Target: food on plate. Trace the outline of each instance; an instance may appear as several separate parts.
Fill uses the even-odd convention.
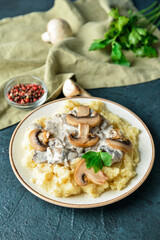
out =
[[[53,19],[49,21],[47,25],[47,32],[43,33],[41,36],[42,40],[45,42],[49,42],[53,44],[54,45],[58,43],[68,37],[71,37],[73,35],[72,30],[68,22],[63,19]]]
[[[81,186],[85,185],[89,184],[88,183],[87,179],[91,180],[92,182],[97,184],[100,185],[105,183],[105,181],[109,178],[100,170],[99,169],[98,173],[95,173],[93,169],[94,168],[90,168],[88,169],[86,165],[85,159],[82,159],[78,164],[75,170],[74,174],[74,178],[77,184]]]
[[[130,50],[138,57],[148,57],[150,58],[159,56],[156,50],[154,47],[154,43],[158,42],[158,39],[156,35],[153,35],[153,33],[159,25],[160,21],[155,25],[157,26],[152,25],[159,19],[160,13],[159,15],[160,5],[158,2],[155,2],[149,7],[140,11],[140,13],[136,14],[129,9],[128,16],[121,16],[119,13],[118,8],[112,8],[108,15],[113,18],[113,21],[111,22],[109,30],[105,34],[104,38],[100,39],[95,39],[91,45],[89,51],[101,49],[106,48],[107,44],[111,46],[111,59],[113,63],[125,66],[131,66],[129,61],[124,54],[123,50]],[[148,10],[152,10],[149,13]]]
[[[73,195],[77,195],[81,193],[86,193],[92,197],[98,197],[104,192],[108,190],[120,190],[126,187],[130,180],[136,176],[136,166],[139,162],[138,141],[139,130],[131,125],[123,119],[109,111],[103,102],[97,101],[92,101],[88,104],[81,105],[78,101],[67,100],[63,110],[49,117],[43,117],[34,121],[27,129],[24,138],[23,145],[25,149],[25,156],[23,160],[25,167],[29,168],[32,173],[32,177],[31,181],[36,184],[41,188],[58,197],[68,197]]]

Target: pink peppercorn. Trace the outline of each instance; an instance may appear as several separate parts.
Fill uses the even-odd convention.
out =
[[[9,100],[13,101],[20,104],[25,104],[29,103],[34,102],[41,98],[45,91],[44,90],[41,85],[35,84],[21,84],[19,83],[11,88],[7,94]]]

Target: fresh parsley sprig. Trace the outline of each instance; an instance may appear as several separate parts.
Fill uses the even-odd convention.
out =
[[[89,151],[82,155],[82,158],[85,159],[86,165],[88,169],[92,167],[93,167],[95,173],[96,173],[100,170],[105,166],[111,166],[111,161],[112,157],[109,153],[100,151],[100,152]]]
[[[95,50],[102,49],[109,45],[111,46],[111,58],[113,63],[118,64],[125,66],[130,66],[130,62],[128,60],[125,56],[122,50],[130,50],[138,57],[149,57],[149,58],[158,56],[156,49],[151,46],[158,41],[158,38],[152,34],[155,29],[160,25],[160,20],[154,28],[153,25],[157,20],[160,16],[160,3],[156,8],[157,2],[154,2],[152,5],[145,9],[139,13],[144,14],[146,18],[139,14],[139,15],[132,14],[131,10],[128,11],[129,16],[120,16],[119,12],[117,8],[113,8],[108,15],[112,17],[113,21],[110,26],[110,28],[105,34],[104,39],[98,39],[94,40],[89,49],[89,51]]]

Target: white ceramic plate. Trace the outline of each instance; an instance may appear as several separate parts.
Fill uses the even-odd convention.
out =
[[[21,141],[23,138],[27,127],[30,126],[31,122],[35,120],[44,116],[50,116],[59,109],[65,104],[66,99],[62,99],[51,102],[44,105],[35,110],[31,113],[22,121],[18,125],[13,134],[11,139],[9,152],[10,154],[10,160],[12,168],[19,181],[31,192],[38,197],[48,202],[58,205],[67,207],[78,208],[89,208],[102,206],[110,204],[124,198],[129,195],[137,189],[145,180],[149,174],[152,168],[154,160],[155,152],[153,140],[151,135],[148,129],[141,119],[128,109],[114,102],[108,100],[92,97],[87,98],[72,98],[72,100],[76,100],[82,103],[88,103],[94,100],[100,100],[105,103],[105,104],[110,111],[118,115],[128,121],[131,125],[140,129],[139,144],[140,158],[141,160],[136,169],[137,175],[134,179],[131,180],[126,188],[120,191],[108,191],[104,193],[98,198],[91,198],[86,194],[81,194],[73,197],[63,198],[58,198],[51,195],[41,189],[34,183],[30,182],[31,174],[32,172],[24,167],[23,168],[22,161],[22,156],[24,155],[24,151],[21,145]]]

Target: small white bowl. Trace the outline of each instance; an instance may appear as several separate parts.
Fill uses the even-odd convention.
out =
[[[14,107],[25,110],[35,109],[36,108],[43,104],[46,100],[47,98],[47,94],[48,92],[46,83],[37,77],[29,75],[23,75],[25,76],[21,76],[13,78],[7,83],[4,89],[4,94],[5,98],[8,103],[9,104]],[[25,84],[36,84],[41,85],[41,86],[44,90],[45,91],[41,98],[35,101],[36,102],[20,104],[10,100],[7,95],[9,91],[10,91],[12,87],[18,84],[18,83]]]

